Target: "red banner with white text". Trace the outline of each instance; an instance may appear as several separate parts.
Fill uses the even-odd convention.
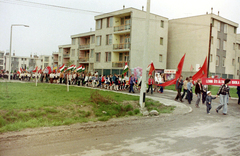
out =
[[[224,84],[225,79],[221,79],[209,78],[202,78],[202,84],[205,85],[220,85]],[[231,80],[229,84],[229,86],[240,86],[240,79],[229,79]]]

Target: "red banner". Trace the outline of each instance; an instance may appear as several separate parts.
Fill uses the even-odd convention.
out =
[[[224,84],[225,79],[221,79],[209,78],[202,78],[202,84],[205,85],[220,85]],[[231,82],[230,80],[229,86],[240,86],[240,79],[231,79]]]

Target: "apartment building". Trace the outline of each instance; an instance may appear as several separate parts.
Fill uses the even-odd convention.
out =
[[[96,30],[71,36],[72,43],[69,45],[59,45],[59,54],[54,54],[54,58],[63,56],[58,61],[58,65],[65,64],[71,62],[76,65],[83,65],[88,72],[92,72],[97,71],[101,74],[107,75],[111,73],[121,74],[126,61],[130,68],[140,67],[143,68],[147,68],[142,66],[143,59],[147,62],[153,61],[156,69],[166,69],[168,30],[168,18],[163,17],[155,14],[150,14],[149,33],[149,39],[148,43],[149,51],[147,58],[143,58],[144,45],[146,12],[145,11],[132,8],[124,8],[120,10],[95,16]]]
[[[209,14],[196,16],[169,20],[168,37],[168,47],[167,68],[171,69],[175,69],[178,64],[180,58],[186,53],[186,55],[182,73],[184,77],[187,76],[192,75],[197,72],[208,54],[209,45],[210,29],[210,23],[212,23],[211,47],[210,60],[210,74],[213,76],[217,75],[223,78],[238,78],[237,71],[239,66],[239,62],[236,62],[237,50],[236,45],[237,33],[236,35],[238,24],[234,22],[213,13]],[[191,71],[191,66],[193,67],[193,71]]]
[[[236,53],[236,57],[237,63],[236,63],[237,77],[236,78],[240,79],[240,34],[237,34],[237,40],[235,46]]]
[[[155,14],[150,14],[149,33],[148,48],[149,46],[148,52],[149,52],[147,57],[143,58],[145,30],[145,25],[146,11],[140,10],[133,8],[124,9],[112,12],[95,16],[96,25],[95,36],[94,63],[94,70],[105,75],[112,73],[120,74],[124,66],[125,62],[128,62],[129,67],[132,68],[138,67],[147,68],[142,66],[143,60],[150,63],[153,60],[156,69],[166,69],[167,51],[168,27],[168,18],[163,17]]]
[[[4,51],[0,51],[0,70],[3,70],[5,68],[4,63],[5,65],[4,61],[5,63],[4,55]]]

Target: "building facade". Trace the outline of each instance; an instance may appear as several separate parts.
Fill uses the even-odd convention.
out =
[[[59,53],[54,55],[63,56],[61,62],[63,63],[58,62],[59,65],[71,62],[76,65],[82,65],[86,67],[86,70],[90,72],[97,71],[101,74],[107,75],[111,73],[114,74],[121,74],[126,61],[130,68],[140,67],[143,68],[148,68],[142,66],[143,62],[144,40],[145,36],[145,23],[146,13],[145,11],[132,8],[124,8],[121,10],[95,16],[96,30],[85,33],[70,36],[72,41],[71,45],[63,45],[59,46]],[[149,62],[153,61],[156,69],[166,69],[167,54],[168,26],[168,18],[153,14],[150,14],[149,33],[149,39],[148,43],[149,51],[147,58],[144,58],[145,61]]]
[[[223,78],[237,78],[237,68],[239,67],[239,63],[236,62],[237,51],[235,47],[237,39],[237,30],[238,24],[215,14],[212,13],[203,15],[184,18],[169,20],[168,39],[168,51],[167,66],[170,70],[176,68],[181,57],[186,53],[186,55],[182,73],[186,77],[195,74],[203,63],[205,59],[208,54],[209,47],[210,29],[210,24],[212,23],[211,47],[210,58],[210,75],[213,76],[217,75]]]
[[[5,68],[5,62],[4,55],[4,51],[0,51],[0,70],[6,69]]]

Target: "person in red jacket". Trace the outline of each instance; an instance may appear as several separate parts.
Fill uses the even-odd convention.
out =
[[[149,76],[151,77],[148,79],[148,88],[147,92],[148,94],[150,87],[151,89],[151,94],[153,94],[153,91],[152,86],[154,82],[153,76]]]

